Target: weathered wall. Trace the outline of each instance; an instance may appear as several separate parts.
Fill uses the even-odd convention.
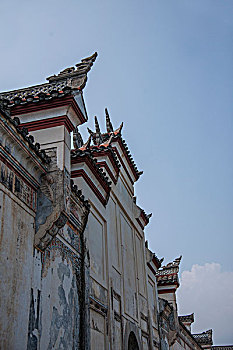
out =
[[[89,350],[89,317],[87,312],[89,300],[89,262],[86,254],[84,242],[82,238],[82,229],[88,214],[87,208],[73,193],[70,220],[56,235],[43,252],[34,248],[35,230],[35,211],[31,207],[35,197],[29,194],[23,186],[19,187],[20,195],[12,193],[8,188],[15,189],[15,182],[14,177],[4,165],[1,169],[3,173],[1,179],[5,186],[0,183],[0,241],[1,245],[0,262],[0,273],[1,277],[0,284],[1,293],[0,306],[0,349],[11,350],[78,349]],[[11,177],[14,181],[11,186]]]
[[[66,225],[53,240],[43,254],[35,249],[34,262],[33,279],[31,293],[31,303],[30,308],[28,344],[27,349],[33,350],[68,349],[82,349],[79,342],[82,342],[80,331],[80,324],[83,320],[80,316],[85,312],[86,306],[83,297],[85,290],[83,290],[81,265],[80,242],[80,237],[78,232],[72,226]],[[88,345],[84,348],[88,350]]]
[[[1,295],[0,304],[0,348],[10,350],[19,350],[26,349],[27,345],[28,319],[30,300],[31,280],[33,256],[34,228],[34,213],[3,186],[0,183],[0,218],[1,222],[0,229],[0,241],[1,245],[0,266],[0,273],[1,277],[0,282]]]

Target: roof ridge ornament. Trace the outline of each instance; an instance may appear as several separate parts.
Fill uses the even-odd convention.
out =
[[[116,135],[121,134],[121,131],[123,127],[123,121],[118,129],[117,129],[113,132],[115,136]]]
[[[188,322],[193,323],[194,321],[194,313],[191,313],[193,314],[183,315],[178,316],[179,320],[183,323],[184,322]]]
[[[91,139],[92,139],[92,135],[90,135],[86,143],[82,145],[79,149],[79,150],[84,151],[88,149],[90,149]]]
[[[113,132],[113,128],[110,118],[107,108],[105,108],[106,122],[106,129],[108,133]]]
[[[95,125],[96,133],[100,133],[99,134],[101,133],[98,121],[97,116],[93,117],[95,118]]]
[[[66,80],[67,82],[67,86],[71,87],[72,89],[76,89],[81,90],[85,87],[87,79],[87,74],[90,70],[98,55],[96,51],[93,55],[88,57],[81,60],[81,63],[76,64],[75,67],[70,67],[66,68],[56,75],[51,76],[47,78],[46,79],[51,83],[55,81],[62,80]]]
[[[94,133],[88,126],[87,129],[90,135],[94,135]]]
[[[95,127],[96,131],[95,136],[95,141],[93,137],[93,143],[94,141],[95,145],[99,146],[103,141],[103,138],[101,133],[100,128],[98,121],[97,116],[95,116]]]
[[[99,147],[106,147],[110,146],[111,143],[114,136],[113,132],[112,134],[111,132],[109,139],[107,141],[100,144]]]
[[[165,269],[166,269],[179,267],[182,257],[182,256],[181,254],[178,258],[174,259],[174,261],[168,263],[167,265],[161,267]]]

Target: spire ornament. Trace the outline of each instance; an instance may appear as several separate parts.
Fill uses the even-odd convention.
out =
[[[86,143],[82,145],[83,146],[79,148],[79,150],[84,151],[90,148],[91,141],[92,135],[90,135]]]
[[[96,133],[100,133],[98,134],[102,133],[100,131],[100,129],[98,121],[97,116],[95,116],[95,125]]]
[[[114,135],[112,132],[109,138],[110,139],[106,139],[108,140],[104,142],[99,145],[99,147],[106,147],[110,146],[111,143],[113,139]]]
[[[109,114],[107,108],[105,108],[106,122],[106,129],[108,133],[109,133],[113,132],[113,128],[112,123],[111,123]]]
[[[95,127],[96,131],[95,136],[95,144],[99,146],[103,141],[103,139],[100,129],[97,117],[95,115]]]
[[[123,122],[122,122],[119,128],[114,131],[114,135],[122,134],[121,133],[121,131],[123,127]]]

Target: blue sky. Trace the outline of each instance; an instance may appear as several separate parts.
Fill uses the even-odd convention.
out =
[[[146,232],[150,248],[167,262],[182,254],[181,271],[191,270],[193,264],[220,263],[223,272],[233,271],[232,256],[233,234],[233,165],[232,158],[233,140],[232,136],[233,48],[233,0],[182,0],[108,1],[50,0],[34,1],[30,0],[12,1],[0,1],[1,55],[1,91],[13,89],[44,82],[46,77],[78,62],[83,58],[97,51],[99,55],[91,72],[85,91],[85,97],[89,118],[88,126],[93,126],[93,116],[98,115],[100,126],[104,127],[104,108],[108,107],[113,124],[117,126],[124,120],[123,134],[139,168],[144,174],[135,186],[138,202],[148,213],[152,212],[153,216]],[[86,125],[81,127],[82,135],[87,136]]]

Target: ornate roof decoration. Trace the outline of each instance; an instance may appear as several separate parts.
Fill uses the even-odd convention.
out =
[[[203,345],[211,345],[213,344],[212,333],[212,329],[211,329],[209,330],[208,330],[204,332],[197,334],[192,334],[194,338],[197,342],[198,344]]]
[[[85,144],[83,144],[83,146],[78,149],[81,151],[90,150],[91,138],[91,136],[90,136]]]
[[[67,80],[67,84],[72,88],[84,89],[87,79],[87,74],[90,70],[97,57],[97,52],[95,52],[92,56],[85,58],[81,60],[81,63],[76,64],[75,67],[70,67],[63,70],[57,75],[54,75],[47,78],[47,79],[50,83],[56,81],[63,80]]]
[[[40,144],[36,142],[35,144],[34,142],[34,138],[33,136],[29,134],[28,130],[24,127],[20,127],[20,119],[17,117],[11,118],[9,110],[0,100],[0,109],[1,113],[5,118],[6,123],[8,122],[14,127],[18,134],[20,134],[27,143],[31,150],[33,150],[36,154],[45,164],[49,164],[51,160],[46,154],[44,150],[40,150]]]
[[[92,149],[93,147],[102,148],[107,148],[111,147],[114,142],[118,140],[121,148],[122,148],[125,155],[128,163],[136,179],[138,179],[143,172],[138,171],[138,170],[132,156],[131,155],[125,140],[122,138],[121,133],[123,127],[123,123],[121,123],[120,127],[114,130],[107,108],[105,108],[106,126],[106,132],[101,134],[101,132],[98,120],[95,115],[95,131],[90,130],[92,129],[87,128],[88,132],[89,132],[90,136],[88,140],[85,145],[78,148],[84,150],[88,149]],[[76,141],[79,136],[75,134],[74,144],[77,149]],[[93,146],[91,146],[91,141],[93,142]]]
[[[193,313],[189,315],[178,316],[179,320],[183,323],[193,323],[194,321],[194,313]]]
[[[87,74],[90,70],[97,56],[97,53],[94,53],[93,55],[87,58],[81,60],[81,63],[76,64],[76,68],[72,67],[71,68],[67,68],[58,74],[47,78],[47,80],[50,82],[21,89],[0,93],[0,97],[7,105],[11,107],[19,105],[24,105],[28,103],[34,102],[45,101],[50,100],[54,98],[61,97],[71,94],[72,90],[81,90],[85,87],[87,79]]]
[[[177,258],[172,262],[167,264],[168,265],[163,266],[158,270],[156,274],[157,280],[158,285],[168,285],[177,284],[175,285],[179,286],[179,279],[178,277],[179,267],[182,256],[181,256]]]
[[[106,129],[108,133],[113,132],[113,128],[112,124],[110,120],[109,114],[107,108],[105,108],[106,120]]]

